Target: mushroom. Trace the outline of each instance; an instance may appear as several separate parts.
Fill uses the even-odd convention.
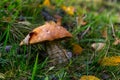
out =
[[[34,29],[34,30],[27,35],[23,41],[21,41],[20,46],[25,45],[33,44],[38,43],[42,43],[42,42],[46,43],[46,45],[48,56],[50,59],[51,60],[52,60],[51,64],[54,65],[67,62],[69,61],[69,55],[68,57],[67,52],[60,44],[60,40],[67,38],[71,38],[72,36],[73,35],[66,30],[66,29],[52,21],[51,22],[47,22],[43,25]]]

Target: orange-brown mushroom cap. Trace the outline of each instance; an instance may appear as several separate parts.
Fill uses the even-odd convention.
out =
[[[72,37],[72,34],[67,31],[66,29],[61,26],[58,25],[54,22],[46,22],[45,24],[41,26],[36,28],[31,32],[27,35],[23,41],[21,41],[20,46],[23,45],[33,44],[47,41],[52,41],[58,39],[69,37]]]

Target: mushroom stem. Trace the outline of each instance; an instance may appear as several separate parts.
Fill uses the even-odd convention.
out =
[[[55,65],[61,63],[68,62],[69,56],[68,57],[67,52],[58,42],[52,41],[50,42],[48,42],[47,49],[48,54],[50,59],[52,60],[51,64]]]

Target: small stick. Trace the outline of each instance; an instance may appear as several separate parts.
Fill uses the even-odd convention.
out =
[[[90,25],[82,34],[80,37],[81,40],[85,34],[90,30]]]
[[[112,32],[114,38],[116,39],[115,31],[113,25],[114,24],[111,24]]]

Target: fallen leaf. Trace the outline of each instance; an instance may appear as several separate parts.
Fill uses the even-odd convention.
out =
[[[73,14],[74,16],[75,8],[72,6],[70,6],[68,7],[64,5],[61,7],[63,11],[64,11],[68,14],[72,16]]]
[[[115,42],[114,40],[113,45],[117,45],[120,44],[120,39],[119,38],[115,38]]]
[[[59,15],[54,15],[54,16],[57,20],[57,24],[60,25],[61,25],[62,21],[62,17]]]
[[[12,17],[8,16],[10,17],[7,17],[3,16],[2,19],[4,22],[11,22],[12,21]]]
[[[103,49],[105,47],[105,43],[93,43],[91,46],[95,51],[99,51]]]
[[[108,36],[107,32],[107,28],[105,27],[101,32],[103,38],[107,38]]]
[[[47,6],[51,6],[50,0],[44,0],[43,5]]]
[[[44,0],[43,4],[41,6],[40,4],[40,8],[42,6],[44,6],[48,7],[52,9],[56,8],[52,5],[51,4],[50,0]]]
[[[72,44],[73,48],[73,54],[76,54],[77,55],[82,53],[83,49],[80,45],[76,44]]]
[[[106,57],[102,59],[99,61],[100,65],[105,66],[116,66],[120,64],[120,56],[113,56],[111,57]]]
[[[94,76],[90,75],[86,76],[88,75],[84,75],[79,79],[82,80],[100,80],[100,79]]]
[[[81,25],[86,25],[88,23],[85,21],[81,21]]]
[[[87,22],[83,20],[85,19],[81,17],[76,17],[76,21],[78,25],[83,25],[83,26],[87,24]]]

